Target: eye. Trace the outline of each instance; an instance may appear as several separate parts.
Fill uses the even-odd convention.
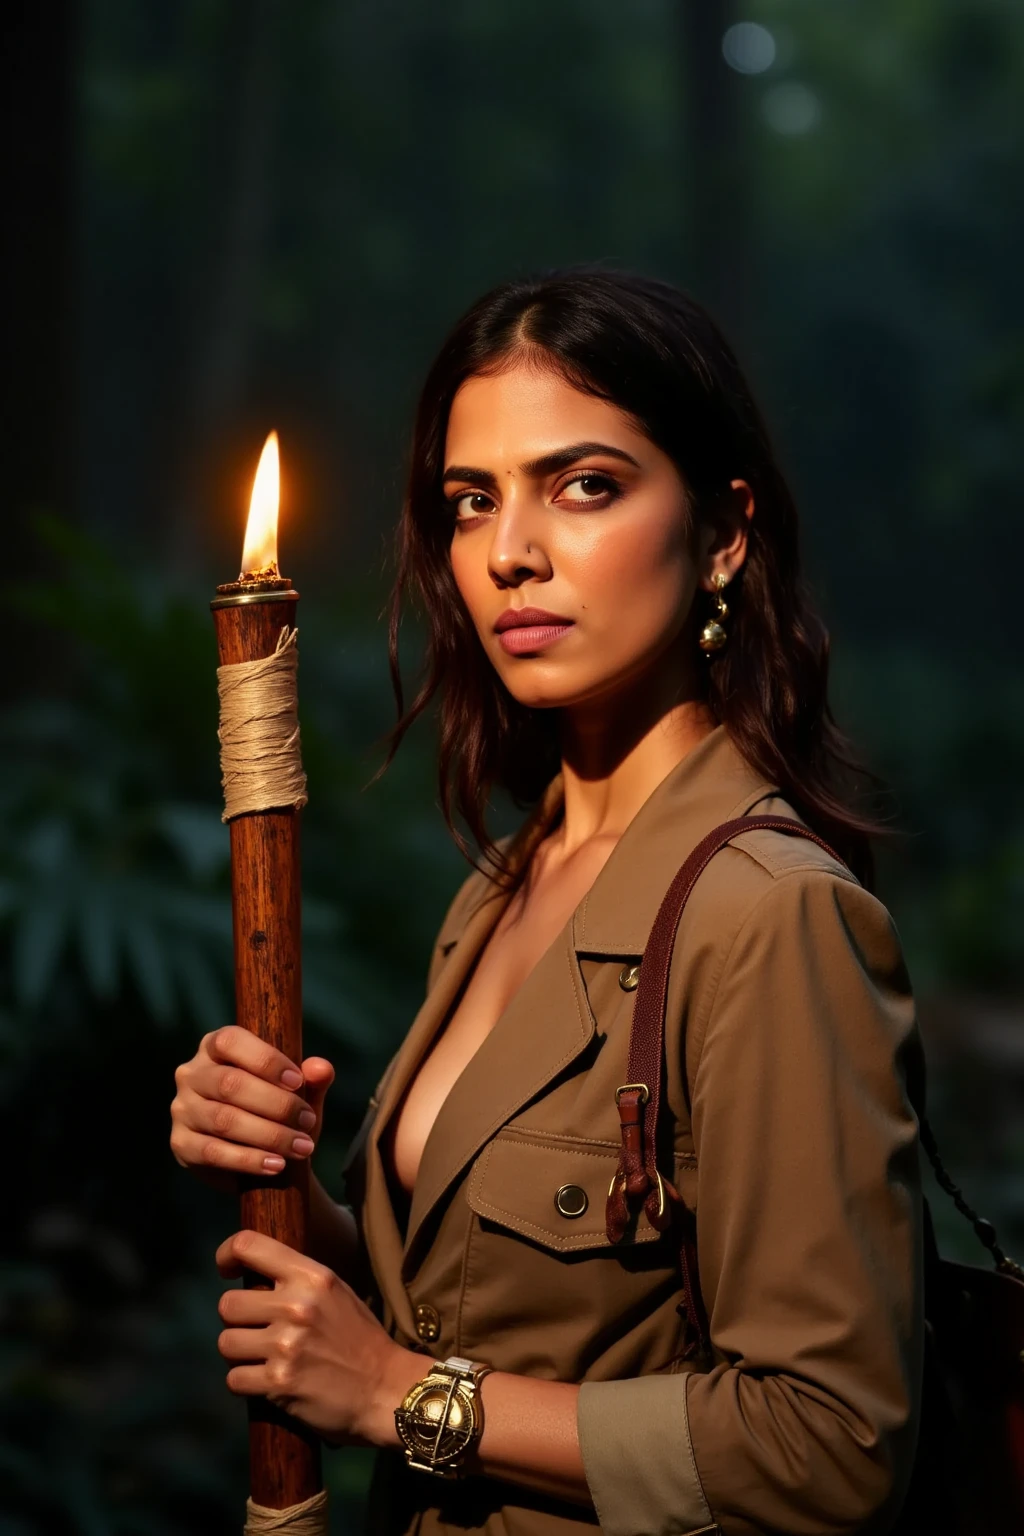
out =
[[[477,491],[471,491],[447,498],[449,507],[453,510],[457,521],[465,521],[483,515],[493,510],[493,503],[490,497],[485,493]]]
[[[588,471],[579,473],[564,483],[555,499],[563,500],[575,505],[608,505],[621,494],[621,488],[613,476],[604,472]]]

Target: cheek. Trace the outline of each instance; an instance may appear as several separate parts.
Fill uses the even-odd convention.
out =
[[[596,620],[608,612],[620,620],[629,612],[641,623],[658,627],[679,618],[681,609],[688,607],[696,581],[695,565],[678,520],[635,518],[615,526],[604,526],[585,549],[577,547],[575,563],[580,599]]]

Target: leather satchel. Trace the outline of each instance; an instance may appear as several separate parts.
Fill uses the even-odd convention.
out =
[[[920,1139],[940,1185],[971,1225],[992,1259],[993,1268],[950,1261],[939,1256],[928,1200],[924,1200],[924,1293],[925,1339],[921,1419],[914,1473],[898,1527],[900,1531],[932,1530],[974,1536],[996,1532],[1024,1532],[1024,1270],[1003,1252],[992,1224],[977,1215],[944,1168],[928,1121],[920,1118]],[[808,839],[842,862],[822,838],[791,817],[741,817],[715,827],[694,849],[673,880],[657,914],[641,964],[630,1035],[627,1082],[616,1093],[622,1140],[619,1161],[606,1204],[606,1230],[611,1242],[621,1241],[639,1202],[658,1231],[674,1230],[678,1242],[683,1295],[679,1307],[688,1337],[682,1358],[712,1357],[708,1325],[698,1274],[695,1220],[673,1184],[657,1167],[655,1134],[663,1090],[665,1013],[671,958],[678,926],[693,886],[710,859],[736,835],[755,830],[771,830]]]

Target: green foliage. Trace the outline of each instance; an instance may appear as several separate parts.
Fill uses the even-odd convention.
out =
[[[912,652],[895,649],[846,657],[837,672],[835,692],[840,712],[892,789],[895,838],[879,850],[881,892],[897,920],[917,990],[926,998],[945,992],[1018,994],[1024,987],[1024,955],[1020,942],[1020,916],[1024,899],[1024,809],[1017,789],[1024,775],[1024,688],[1020,678],[993,664],[981,677]]]

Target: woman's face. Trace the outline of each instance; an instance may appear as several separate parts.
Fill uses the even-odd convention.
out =
[[[569,707],[613,695],[668,659],[677,682],[684,682],[678,659],[666,657],[689,615],[698,583],[708,587],[715,569],[731,574],[742,560],[710,554],[713,531],[699,527],[693,548],[689,539],[685,488],[675,464],[614,405],[577,390],[541,363],[522,362],[492,374],[472,376],[458,390],[451,409],[446,442],[444,489],[456,517],[450,554],[454,578],[488,656],[512,695],[528,707]]]

